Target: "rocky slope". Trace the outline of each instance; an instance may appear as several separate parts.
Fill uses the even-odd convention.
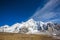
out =
[[[5,25],[0,27],[0,32],[4,32],[15,33],[19,33],[32,34],[47,34],[56,35],[60,35],[60,25],[56,23],[50,22],[48,22],[36,21],[32,19],[29,20],[25,22],[13,24],[12,26]]]

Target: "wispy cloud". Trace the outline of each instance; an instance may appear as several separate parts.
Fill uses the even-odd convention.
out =
[[[52,19],[54,20],[49,20],[48,22],[60,23],[60,19]]]
[[[41,18],[46,19],[48,19],[56,17],[56,14],[54,12],[51,12],[44,14],[39,17],[41,20]]]
[[[40,20],[43,19],[41,20],[53,18],[57,15],[56,14],[53,10],[55,9],[53,8],[57,8],[55,7],[59,5],[59,2],[60,0],[48,0],[50,1],[46,3],[48,4],[44,4],[46,5],[41,9],[36,11],[35,14],[30,18],[34,18],[36,20]]]

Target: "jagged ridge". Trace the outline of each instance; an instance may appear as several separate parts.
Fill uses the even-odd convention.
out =
[[[25,22],[19,23],[17,23],[11,26],[5,25],[0,27],[0,32],[4,32],[15,33],[22,33],[31,34],[29,33],[34,34],[40,34],[42,32],[47,33],[54,34],[52,35],[60,34],[59,30],[60,32],[60,25],[56,23],[50,22],[48,22],[36,21],[32,19],[29,20]],[[58,33],[57,34],[57,32],[58,32]],[[42,33],[42,34],[43,34],[44,33]]]

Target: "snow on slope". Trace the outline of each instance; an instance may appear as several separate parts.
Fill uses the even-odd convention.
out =
[[[22,33],[31,34],[29,33],[34,34],[38,34],[42,32],[46,33],[44,32],[54,33],[52,34],[56,33],[58,28],[56,29],[55,25],[53,24],[55,23],[49,22],[36,21],[32,19],[29,19],[28,21],[20,23],[16,23],[11,26],[5,25],[0,27],[0,32],[4,32],[17,33]],[[60,31],[59,29],[58,33],[59,31]],[[54,29],[54,27],[55,27],[55,28]],[[60,33],[59,33],[59,34],[60,34]]]
[[[29,31],[32,31],[34,26],[36,26],[36,24],[35,21],[33,19],[31,19],[25,22],[22,22],[22,23],[16,23],[16,24],[14,24],[12,26],[5,25],[0,27],[0,29],[4,30],[2,32],[11,32],[11,33],[18,33],[20,31],[20,29],[25,27],[29,29]],[[1,31],[0,31],[1,32]]]

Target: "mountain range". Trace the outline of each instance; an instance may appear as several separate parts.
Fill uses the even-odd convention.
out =
[[[13,33],[19,33],[32,34],[42,34],[40,33],[44,34],[42,33],[46,34],[45,33],[56,35],[59,35],[60,33],[60,25],[58,23],[48,22],[36,21],[33,19],[29,19],[29,20],[25,22],[17,23],[13,24],[12,26],[6,25],[0,27],[0,32],[4,32]]]

